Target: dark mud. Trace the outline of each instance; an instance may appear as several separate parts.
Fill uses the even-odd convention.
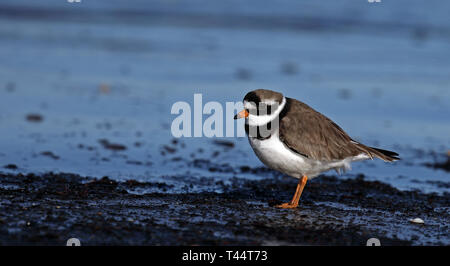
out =
[[[333,176],[324,176],[311,180],[304,191],[299,208],[288,210],[276,209],[274,205],[290,199],[295,189],[296,179],[276,177],[257,181],[234,178],[229,182],[217,182],[225,193],[171,193],[171,185],[159,182],[140,182],[132,180],[117,182],[105,177],[98,179],[71,174],[57,174],[49,173],[42,175],[0,174],[0,243],[4,245],[64,245],[68,238],[77,237],[83,245],[135,244],[140,245],[365,245],[368,238],[377,237],[383,245],[450,245],[449,226],[450,195],[425,194],[415,191],[400,191],[383,183],[366,181],[363,176],[353,179],[340,179]],[[155,192],[143,194],[135,193],[143,188],[150,188]],[[414,224],[409,221],[414,218],[424,219],[425,224]],[[247,167],[244,171],[259,171]]]
[[[44,151],[40,153],[40,154],[44,156],[49,157],[55,160],[59,160],[61,158],[53,153],[54,152],[48,151]]]
[[[26,116],[26,120],[30,122],[41,122],[43,121],[43,117],[39,114],[29,114]]]
[[[109,140],[105,139],[100,139],[98,142],[102,145],[104,149],[106,149],[114,151],[123,151],[127,149],[128,148],[124,145],[116,143],[111,143]]]
[[[450,155],[448,155],[446,161],[441,162],[425,163],[425,166],[436,169],[439,169],[448,172],[450,172]]]

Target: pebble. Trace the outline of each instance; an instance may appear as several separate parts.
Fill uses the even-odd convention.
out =
[[[424,221],[420,218],[416,218],[408,220],[412,223],[420,224],[424,224]]]

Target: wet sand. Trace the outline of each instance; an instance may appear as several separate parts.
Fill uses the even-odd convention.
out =
[[[5,245],[64,245],[68,238],[78,237],[84,245],[365,245],[368,239],[374,237],[380,239],[382,245],[450,245],[450,238],[448,225],[450,200],[449,195],[426,194],[416,191],[404,192],[377,181],[365,181],[362,175],[355,179],[343,179],[332,176],[324,176],[311,180],[307,185],[298,208],[291,210],[278,209],[273,205],[289,200],[296,186],[295,179],[277,177],[255,181],[234,178],[230,184],[215,183],[223,189],[223,193],[206,192],[198,193],[165,193],[171,186],[164,183],[140,182],[132,180],[118,182],[105,177],[97,179],[71,174],[58,174],[49,173],[41,175],[0,174],[0,244]],[[144,187],[153,187],[161,192],[139,194],[134,193]],[[415,224],[409,220],[416,218],[424,219],[424,224]],[[245,169],[255,171],[262,169]]]

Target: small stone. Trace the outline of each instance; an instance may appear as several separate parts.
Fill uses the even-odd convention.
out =
[[[412,223],[420,224],[424,224],[424,221],[420,218],[416,218],[408,220]]]

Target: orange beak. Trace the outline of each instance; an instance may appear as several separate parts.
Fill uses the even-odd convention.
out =
[[[237,119],[243,118],[247,118],[249,115],[249,114],[245,109],[243,110],[236,115],[234,117],[235,121]]]

